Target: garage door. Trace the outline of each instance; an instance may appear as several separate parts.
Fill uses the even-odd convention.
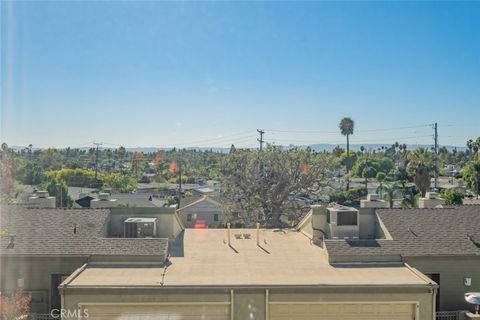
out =
[[[81,309],[88,314],[88,319],[101,320],[112,320],[116,319],[121,320],[198,320],[202,319],[223,320],[230,320],[230,303],[219,304],[197,304],[193,305],[189,304],[164,304],[160,305],[156,304],[128,305],[83,305]]]
[[[417,305],[413,303],[340,303],[336,304],[326,303],[318,303],[314,304],[308,303],[296,303],[296,304],[277,302],[270,302],[269,307],[269,320],[319,320],[324,319],[347,320],[411,320],[415,319]]]

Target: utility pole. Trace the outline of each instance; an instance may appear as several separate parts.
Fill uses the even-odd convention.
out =
[[[434,145],[435,157],[435,173],[434,171],[435,181],[434,186],[436,192],[438,189],[438,167],[439,163],[438,158],[439,151],[438,136],[438,128],[437,123],[434,123],[433,127],[434,129],[434,139],[435,147]]]
[[[94,187],[97,187],[98,183],[97,177],[98,173],[98,166],[99,150],[99,146],[103,144],[101,143],[95,143],[95,142],[92,144],[96,145],[96,151],[95,168],[95,182],[96,186]]]
[[[179,177],[179,181],[178,198],[178,203],[177,208],[180,208],[180,205],[182,197],[182,172],[181,165],[180,161],[178,161]]]
[[[257,132],[260,134],[260,138],[257,138],[257,140],[260,144],[260,149],[258,150],[262,151],[263,147],[264,139],[263,141],[263,136],[265,132],[264,130],[257,129]]]

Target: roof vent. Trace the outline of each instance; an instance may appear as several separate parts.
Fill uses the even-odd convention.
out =
[[[49,192],[47,191],[41,190],[43,191],[38,191],[36,192],[36,196],[39,198],[45,198],[49,197]]]
[[[10,241],[8,245],[7,244],[7,249],[13,249],[15,244],[15,235],[11,235],[13,236],[10,236]]]
[[[425,196],[426,198],[431,199],[437,199],[438,197],[438,193],[436,192],[427,192]]]
[[[99,199],[103,201],[108,201],[110,196],[110,194],[109,193],[101,192],[103,193],[99,193]]]
[[[367,196],[367,200],[370,201],[378,201],[379,199],[379,198],[378,194],[368,194]]]

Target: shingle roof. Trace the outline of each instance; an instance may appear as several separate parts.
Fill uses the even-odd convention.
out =
[[[353,256],[378,255],[427,256],[444,255],[473,255],[480,256],[480,207],[468,206],[460,206],[451,208],[435,209],[381,209],[376,211],[379,217],[392,237],[392,240],[359,240],[355,241],[343,240],[326,240],[326,246],[330,256]]]
[[[30,209],[20,206],[0,206],[0,255],[20,255],[63,256],[67,255],[84,256],[95,255],[110,256],[114,255],[155,256],[166,257],[168,246],[168,239],[155,238],[151,239],[130,239],[106,238],[105,226],[110,209]],[[8,248],[11,240],[14,235],[14,248]]]

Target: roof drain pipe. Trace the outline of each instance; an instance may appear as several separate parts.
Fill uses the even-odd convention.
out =
[[[260,246],[260,225],[257,221],[256,226],[256,240],[257,246]]]
[[[227,226],[227,237],[228,245],[231,246],[230,231],[230,224],[228,221]]]

